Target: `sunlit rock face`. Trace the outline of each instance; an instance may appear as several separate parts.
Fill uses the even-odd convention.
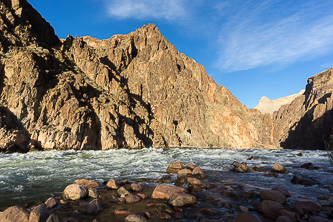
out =
[[[5,0],[0,3],[1,16],[0,21],[0,102],[5,110],[2,115],[11,115],[16,122],[3,130],[0,146],[4,149],[9,140],[23,149],[101,149],[155,147],[207,147],[274,148],[280,146],[280,141],[285,142],[289,129],[285,123],[291,116],[280,109],[281,121],[277,120],[277,114],[261,114],[259,110],[245,108],[225,87],[216,84],[207,74],[203,66],[181,53],[163,36],[155,25],[150,24],[126,35],[116,35],[106,40],[99,40],[92,37],[68,37],[64,40],[59,40],[53,29],[26,0]],[[23,135],[20,140],[10,138],[19,138],[5,132],[7,128],[19,135]]]

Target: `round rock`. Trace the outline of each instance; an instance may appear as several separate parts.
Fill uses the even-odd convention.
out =
[[[67,199],[76,200],[80,199],[87,196],[88,192],[86,188],[84,186],[77,184],[71,184],[66,187],[63,193],[65,198]]]

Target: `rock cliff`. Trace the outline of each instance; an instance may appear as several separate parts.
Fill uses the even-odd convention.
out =
[[[274,112],[279,110],[281,106],[288,104],[289,104],[296,98],[301,95],[306,91],[304,89],[299,92],[299,93],[284,97],[275,100],[271,100],[264,96],[260,99],[259,104],[254,108],[257,109],[262,113],[264,114],[266,113],[273,114]]]
[[[329,136],[333,134],[333,98],[332,94],[333,88],[333,67],[327,70],[309,78],[304,94],[298,97],[289,104],[281,107],[278,111],[273,113],[273,119],[275,128],[274,132],[275,144],[287,149],[324,149],[325,147],[324,143],[329,140]]]
[[[116,35],[106,40],[99,40],[92,37],[78,37],[74,38],[69,35],[66,40],[60,41],[52,28],[26,0],[5,0],[0,3],[0,102],[2,106],[0,110],[0,148],[8,151],[8,147],[20,148],[20,150],[39,149],[99,149],[157,147],[236,147],[249,148],[253,147],[272,148],[288,142],[286,134],[289,129],[286,123],[290,117],[286,108],[281,108],[278,114],[261,114],[259,110],[245,108],[225,87],[216,84],[206,73],[204,67],[182,54],[163,36],[155,25],[150,24],[126,35]],[[314,78],[308,91],[316,84],[321,84]],[[306,99],[315,100],[308,92]],[[311,106],[306,104],[305,110]],[[305,111],[299,114],[301,118]]]

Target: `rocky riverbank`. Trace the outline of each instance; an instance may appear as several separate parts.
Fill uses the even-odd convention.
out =
[[[49,198],[45,201],[23,207],[17,206],[10,207],[0,214],[0,221],[44,221],[51,222],[64,221],[68,222],[83,221],[183,221],[261,221],[265,222],[276,221],[329,221],[333,219],[333,195],[313,197],[309,194],[309,200],[291,198],[290,193],[284,187],[259,188],[249,184],[234,184],[227,178],[221,179],[221,171],[204,171],[199,167],[189,164],[185,166],[181,162],[170,163],[166,170],[167,174],[159,179],[139,179],[135,181],[118,181],[111,179],[101,184],[90,180],[82,179],[75,180],[73,184],[68,185],[62,193]],[[269,169],[251,168],[245,163],[234,162],[232,171],[236,173],[245,173],[253,171],[265,171],[264,177],[277,177],[281,174],[290,173],[281,165],[276,163]],[[295,175],[290,183],[308,185],[316,184],[316,180]],[[319,170],[309,162],[299,167],[309,170]]]

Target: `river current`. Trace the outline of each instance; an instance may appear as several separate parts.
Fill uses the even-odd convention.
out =
[[[152,179],[157,179],[166,174],[165,170],[170,162],[180,161],[185,165],[190,163],[203,169],[223,172],[223,177],[228,183],[241,184],[255,188],[281,186],[290,191],[295,198],[308,198],[309,194],[313,196],[325,195],[333,185],[333,167],[330,162],[326,151],[271,150],[255,149],[203,149],[199,148],[185,149],[158,149],[146,148],[138,150],[128,150],[124,149],[103,151],[54,151],[5,154],[0,154],[0,209],[13,205],[22,205],[28,201],[42,200],[63,191],[65,187],[76,179],[90,179],[101,183],[111,179],[121,180],[128,179],[132,181],[143,178]],[[250,167],[259,166],[269,168],[276,162],[286,167],[291,172],[285,175],[281,174],[277,177],[266,177],[260,172],[254,172],[241,174],[228,171],[232,167],[233,161],[246,162]],[[307,175],[319,181],[318,185],[306,187],[301,185],[294,185],[290,181],[294,175]],[[298,167],[307,162],[311,162],[316,166],[323,167],[319,170],[306,170]],[[254,160],[246,160],[252,156],[258,157]]]

